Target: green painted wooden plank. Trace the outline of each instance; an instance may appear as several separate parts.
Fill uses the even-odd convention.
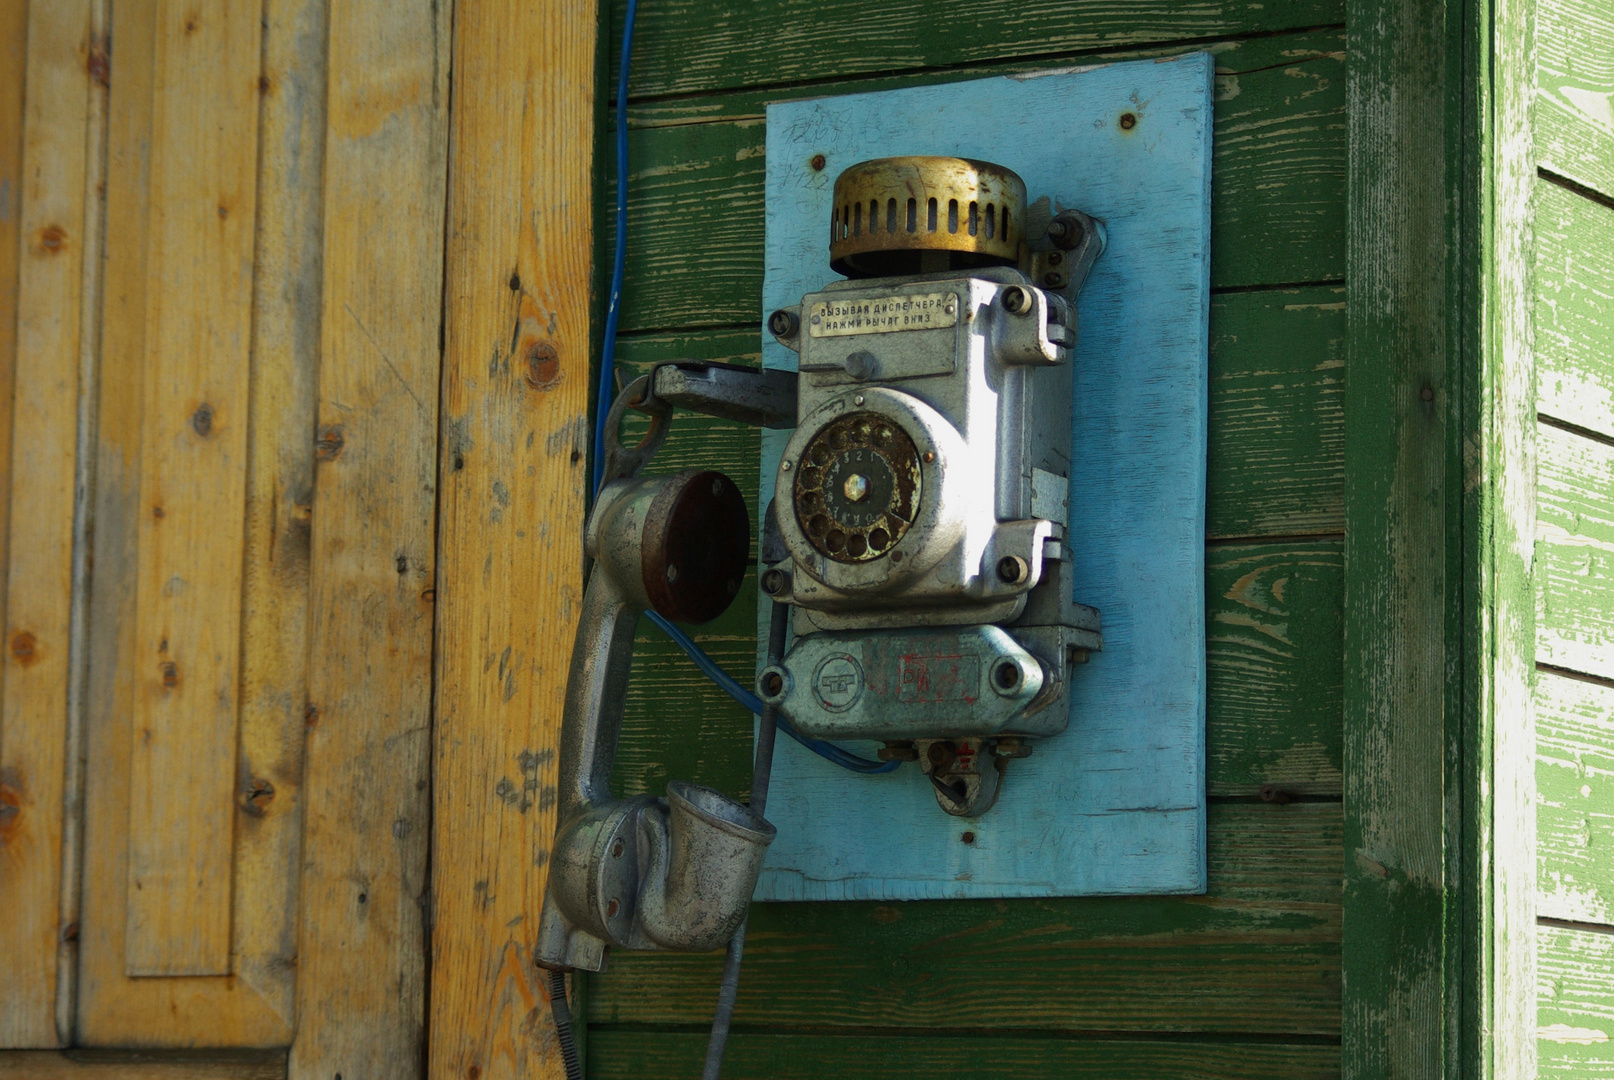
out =
[[[735,1024],[805,1027],[906,1026],[945,1030],[1188,1031],[1334,1035],[1339,1030],[1338,926],[1340,811],[1338,803],[1301,802],[1284,806],[1255,803],[1212,804],[1208,823],[1210,890],[1204,897],[1090,898],[1045,900],[753,905]],[[590,984],[590,1023],[701,1024],[709,1022],[721,955],[621,954]]]
[[[1056,57],[1078,51],[1296,30],[1344,23],[1344,5],[1338,0],[1297,0],[1275,5],[1259,0],[1021,0],[1007,5],[995,0],[957,0],[943,7],[929,0],[886,0],[876,7],[853,0],[662,0],[641,6],[637,17],[630,94],[634,98],[844,78],[856,74],[975,64],[1013,57]],[[609,25],[613,35],[619,35],[624,2],[615,0]]]
[[[1537,1009],[1539,1073],[1542,1077],[1572,1077],[1579,1080],[1614,1077],[1614,981],[1614,935],[1601,930],[1544,925],[1538,929]]]
[[[1538,407],[1541,413],[1614,438],[1614,211],[1546,180],[1536,184],[1535,348],[1538,359]]]
[[[1212,284],[1218,288],[1328,281],[1343,277],[1343,191],[1345,136],[1342,53],[1313,54],[1310,60],[1241,75],[1217,103],[1213,179]],[[753,119],[641,129],[630,133],[630,222],[622,321],[623,330],[652,330],[748,323],[760,318],[763,247],[763,122]],[[1293,42],[1304,50],[1316,46],[1310,36]]]
[[[1540,165],[1614,198],[1614,3],[1609,0],[1539,0],[1536,28],[1537,47],[1536,152]]]
[[[869,1034],[787,1034],[737,1033],[730,1037],[722,1075],[729,1080],[820,1080],[824,1077],[932,1080],[940,1076],[953,1080],[1110,1080],[1302,1080],[1338,1080],[1339,1048],[1333,1045],[1224,1041],[983,1037],[972,1031],[915,1035]],[[700,1077],[707,1036],[699,1033],[605,1027],[592,1029],[587,1071],[590,1080],[675,1080]]]
[[[1213,796],[1256,796],[1266,784],[1290,794],[1332,796],[1341,792],[1341,549],[1338,541],[1214,545],[1207,551],[1207,790]],[[643,621],[635,642],[635,658],[615,775],[619,794],[662,793],[669,778],[684,779],[736,792],[748,791],[751,738],[750,717],[704,677],[659,631]],[[707,626],[692,629],[694,638],[727,670],[747,686],[754,667],[754,579],[750,576],[730,611]]]
[[[1211,316],[1209,431],[1207,467],[1207,533],[1212,539],[1343,532],[1343,473],[1345,304],[1343,288],[1317,287],[1308,289],[1225,294],[1213,298]]]
[[[1456,645],[1447,641],[1446,617],[1459,597],[1459,583],[1448,578],[1460,502],[1446,484],[1455,440],[1449,422],[1463,393],[1451,312],[1459,263],[1451,242],[1460,170],[1453,157],[1463,114],[1452,28],[1464,18],[1441,0],[1351,0],[1347,4],[1350,112],[1347,255],[1348,340],[1345,448],[1344,776],[1343,1071],[1356,1080],[1429,1080],[1463,1073],[1460,1062],[1449,1062],[1458,991],[1448,992],[1448,961],[1462,955],[1460,944],[1447,939],[1448,858],[1448,808],[1454,805],[1446,749],[1460,744],[1460,710],[1448,707],[1448,674],[1456,669]]]
[[[1537,818],[1538,838],[1537,911],[1540,916],[1580,922],[1614,923],[1614,687],[1543,671],[1539,676],[1535,692],[1537,735],[1536,771],[1538,787]]]
[[[1614,446],[1543,424],[1540,428],[1536,555],[1537,609],[1536,658],[1540,663],[1614,679]]]
[[[1343,353],[1345,330],[1343,289],[1323,287],[1224,294],[1212,298],[1211,324],[1207,531],[1212,540],[1335,533],[1343,531]],[[751,506],[756,496],[756,473],[760,442],[756,429],[681,412],[653,467],[656,472],[698,467],[723,469],[734,477]],[[758,365],[760,359],[758,331],[728,328],[693,332],[626,336],[618,343],[625,378],[646,372],[654,362],[686,358]],[[631,416],[623,430],[635,438],[644,429]]]

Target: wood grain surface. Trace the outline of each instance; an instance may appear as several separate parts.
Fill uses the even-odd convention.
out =
[[[1343,1061],[1346,1076],[1433,1080],[1458,1067],[1447,1024],[1457,998],[1448,994],[1444,899],[1459,884],[1447,878],[1449,784],[1446,749],[1460,718],[1448,705],[1447,674],[1455,657],[1445,619],[1458,589],[1447,539],[1457,513],[1446,484],[1452,422],[1463,387],[1450,315],[1457,255],[1449,245],[1447,213],[1463,172],[1451,149],[1457,143],[1459,90],[1449,83],[1446,7],[1431,0],[1354,0],[1346,6],[1351,60],[1347,81],[1350,126],[1346,289],[1350,322],[1345,403],[1345,492],[1344,771],[1345,839]]]
[[[1614,438],[1614,207],[1604,206],[1551,181],[1537,181],[1535,208],[1535,347],[1539,358],[1538,409],[1542,414],[1608,438]]]
[[[235,0],[200,10],[188,4],[159,0],[156,16],[147,274],[140,497],[142,503],[136,592],[136,679],[131,756],[127,966],[130,975],[224,975],[230,973],[231,889],[241,612],[242,532],[246,463],[256,167],[261,4]]]
[[[505,0],[462,7],[455,17],[452,193],[448,221],[442,439],[433,801],[433,906],[430,1073],[435,1077],[513,1078],[563,1075],[545,985],[531,959],[555,818],[555,770],[565,683],[583,583],[582,528],[589,472],[588,417],[590,382],[597,8],[580,0]]]
[[[441,351],[442,241],[447,178],[449,11],[431,1],[337,0],[330,5],[326,142],[323,160],[323,266],[309,606],[311,619],[297,998],[298,1025],[288,1071],[297,1078],[423,1075],[425,1039],[432,633],[434,608],[437,396]]]
[[[744,971],[734,1020],[739,1028],[907,1027],[946,1031],[1254,1032],[1338,1037],[1340,1021],[1339,928],[1341,814],[1338,802],[1298,802],[1283,806],[1254,803],[1212,804],[1208,828],[1210,892],[1202,897],[1076,898],[1016,901],[760,904],[752,908]],[[722,954],[615,953],[608,971],[590,978],[588,1021],[624,1027],[590,1031],[594,1046],[635,1038],[642,1025],[707,1024]],[[920,1075],[910,1067],[893,1075]]]
[[[31,5],[26,25],[20,183],[13,205],[19,239],[15,302],[16,375],[7,435],[11,442],[9,491],[12,504],[28,507],[26,514],[10,514],[6,550],[4,687],[0,702],[0,911],[0,955],[6,957],[6,992],[0,1000],[0,1047],[51,1047],[59,1044],[55,1020],[62,852],[71,583],[83,276],[87,243],[85,189],[91,78],[88,68],[91,6],[88,0],[69,0],[60,4]]]
[[[1536,152],[1541,167],[1614,198],[1614,4],[1607,0],[1536,0],[1535,30],[1538,50],[1535,125]]]

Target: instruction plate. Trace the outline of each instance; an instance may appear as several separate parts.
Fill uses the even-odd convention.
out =
[[[872,299],[855,299],[815,303],[810,306],[808,322],[809,335],[818,338],[914,330],[948,328],[957,325],[958,296],[951,292],[927,292]]]
[[[771,105],[767,113],[766,268],[761,313],[793,305],[837,278],[828,267],[832,185],[841,169],[866,159],[905,155],[948,155],[999,162],[1024,178],[1033,211],[1073,207],[1106,221],[1109,242],[1079,298],[1068,516],[1076,599],[1102,611],[1104,649],[1074,671],[1068,731],[1037,743],[1032,757],[1010,761],[996,806],[977,819],[956,819],[939,809],[927,778],[911,763],[887,775],[854,775],[780,737],[767,816],[778,828],[757,889],[760,901],[1196,893],[1205,890],[1205,490],[1213,65],[1202,54]],[[765,431],[759,511],[768,504],[787,432]],[[798,358],[762,332],[764,365],[792,369]],[[847,312],[836,319],[871,319],[900,331],[900,312]],[[850,746],[872,758],[873,744]]]

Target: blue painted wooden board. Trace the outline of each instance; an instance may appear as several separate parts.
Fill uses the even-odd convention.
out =
[[[1205,641],[1203,584],[1213,66],[1208,54],[772,105],[768,108],[765,314],[834,279],[827,266],[831,190],[840,169],[871,157],[943,153],[998,162],[1020,173],[1033,201],[1044,195],[1107,221],[1109,245],[1080,296],[1070,505],[1077,599],[1102,610],[1104,651],[1074,673],[1069,729],[1009,766],[996,807],[973,821],[943,814],[916,764],[879,776],[852,775],[781,737],[767,815],[779,828],[756,892],[759,900],[900,899],[1203,892],[1205,885]],[[761,504],[766,506],[787,432],[764,435]],[[765,365],[793,369],[795,356],[763,333]],[[1129,131],[1118,124],[1123,112],[1137,117]]]

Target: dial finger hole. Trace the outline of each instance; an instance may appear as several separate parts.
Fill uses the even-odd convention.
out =
[[[826,516],[822,514],[817,514],[808,522],[808,531],[814,536],[822,538],[829,528],[829,522]]]
[[[873,550],[881,551],[890,545],[890,535],[885,529],[877,527],[868,534],[868,544]]]
[[[847,553],[855,558],[864,556],[869,548],[868,542],[862,534],[854,533],[848,537],[846,544]]]
[[[828,532],[824,539],[826,546],[831,553],[838,553],[845,549],[846,543],[846,536],[840,529],[835,529]]]

